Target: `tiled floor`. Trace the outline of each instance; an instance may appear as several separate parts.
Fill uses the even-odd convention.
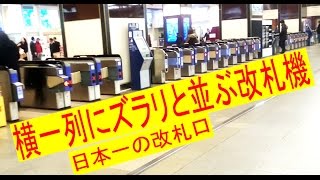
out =
[[[319,109],[320,105],[320,76],[319,45],[308,48],[309,55],[313,70],[315,73],[316,86],[305,90],[299,91],[276,97],[230,123],[217,130],[214,138],[191,144],[159,163],[143,172],[142,174],[227,174],[320,174],[320,140],[319,122],[320,113]],[[68,152],[63,152],[22,163],[18,162],[14,148],[13,141],[8,127],[0,128],[0,174],[72,174],[71,168],[68,157]],[[151,160],[162,155],[164,152],[158,154],[120,164],[107,169],[97,171],[89,174],[126,174],[142,166]],[[237,114],[257,103],[258,102],[214,113],[210,115],[212,122],[215,127]],[[24,109],[21,113],[22,119],[27,119],[55,111]],[[75,106],[83,104],[80,103]]]

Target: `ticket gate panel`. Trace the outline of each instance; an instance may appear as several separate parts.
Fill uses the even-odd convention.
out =
[[[158,49],[154,49],[154,54],[153,67],[151,71],[152,73],[152,82],[157,84],[161,84],[165,83],[166,77],[165,78],[167,71],[168,73],[168,55],[164,50],[160,49],[156,48]]]
[[[221,59],[221,51],[218,44],[209,44],[208,47],[209,51],[208,56],[209,54],[209,60],[207,64],[208,71],[209,70],[215,70],[219,68],[219,62]]]
[[[92,101],[99,100],[100,98],[100,82],[97,81],[100,81],[96,78],[96,74],[95,63],[92,61],[77,61],[77,59],[71,60],[66,59],[62,61],[69,63],[71,65],[71,69],[72,73],[79,72],[80,72],[81,76],[81,82],[73,85],[73,89],[71,92],[71,100],[74,101]]]
[[[18,83],[18,78],[17,71],[12,69],[1,67],[0,72],[0,84],[2,97],[4,105],[5,117],[6,121],[14,121],[19,120],[18,103],[19,102],[20,102],[24,99],[23,88],[23,84],[19,82]]]
[[[229,56],[228,63],[230,65],[236,65],[238,61],[238,46],[237,48],[235,44],[231,44],[229,45],[230,47],[230,51],[231,55]]]
[[[0,94],[0,127],[6,126],[7,124],[6,114],[5,110],[5,106],[3,97],[1,93]],[[0,87],[0,92],[1,90],[1,85]]]
[[[228,67],[229,63],[228,65],[229,58],[231,54],[230,55],[230,50],[227,44],[221,44],[221,61],[219,61],[219,68],[220,68]]]
[[[181,79],[181,67],[183,67],[183,65],[181,63],[181,55],[179,51],[178,52],[174,50],[166,50],[166,52],[168,56],[168,72],[166,74],[166,80],[170,80],[170,81],[174,80],[178,80]]]
[[[117,95],[121,93],[121,85],[120,81],[123,80],[123,75],[122,60],[120,55],[114,54],[111,54],[107,55],[87,55],[93,57],[96,59],[100,60],[101,64],[101,75],[102,83],[100,86],[100,94],[109,95]]]
[[[178,68],[170,66],[169,65],[168,72],[166,75],[166,80],[171,80],[169,81],[173,80],[177,80],[181,79],[181,68]]]
[[[181,76],[184,77],[190,77],[195,75],[195,65],[193,65],[185,64],[181,69]]]
[[[24,96],[24,100],[19,104],[23,107],[27,107],[45,109],[59,109],[68,108],[71,106],[70,91],[72,87],[71,80],[70,82],[71,77],[63,74],[62,68],[67,69],[71,67],[68,64],[60,61],[23,61],[19,62],[20,76],[21,81],[25,85]]]
[[[195,47],[196,49],[196,56],[197,62],[195,66],[195,73],[203,73],[207,72],[208,69],[207,68],[208,56],[207,52],[207,48],[205,46],[201,46],[199,47]]]

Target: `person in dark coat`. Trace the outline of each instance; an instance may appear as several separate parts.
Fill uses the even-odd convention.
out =
[[[312,45],[311,44],[311,39],[313,35],[311,28],[307,25],[306,26],[306,33],[308,34],[307,45],[308,46]]]
[[[23,37],[20,42],[19,42],[17,46],[22,49],[23,49],[24,53],[27,55],[28,51],[28,45],[27,40]],[[28,60],[27,56],[25,57],[22,59],[27,60]]]
[[[18,71],[18,61],[20,57],[19,50],[19,49],[15,43],[9,39],[8,35],[5,32],[1,31],[0,32],[0,66],[6,66],[9,68],[11,68]]]
[[[186,43],[190,43],[188,44],[194,46],[194,45],[198,43],[199,43],[198,37],[194,29],[190,29],[188,32],[188,37],[187,35]]]
[[[32,56],[32,60],[37,60],[37,57],[35,43],[36,45],[35,38],[33,37],[31,38],[30,47],[31,54]]]
[[[320,43],[320,21],[317,22],[319,23],[317,27],[317,31],[318,43]]]
[[[287,30],[288,28],[284,21],[285,20],[281,20],[280,22],[281,26],[281,30],[279,36],[279,46],[281,47],[282,51],[281,53],[285,53],[286,49],[285,47],[285,43],[287,39]]]
[[[176,43],[178,47],[182,47],[184,43],[183,37],[182,37],[180,33],[177,33],[177,38]]]

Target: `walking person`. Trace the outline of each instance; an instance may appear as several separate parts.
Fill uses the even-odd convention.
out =
[[[36,60],[37,59],[36,50],[35,43],[36,45],[35,38],[33,37],[31,37],[30,48],[31,53],[32,57],[32,60]]]
[[[317,35],[318,43],[320,43],[320,21],[318,21],[317,31]]]
[[[287,32],[288,26],[286,25],[284,20],[281,20],[280,22],[281,26],[281,30],[279,34],[279,45],[281,48],[281,53],[285,53],[286,49]]]
[[[311,44],[311,39],[313,34],[311,29],[307,24],[306,27],[306,33],[308,34],[307,45],[308,46],[312,45]]]
[[[37,58],[37,60],[41,60],[43,49],[42,51],[42,47],[40,42],[40,38],[37,38],[35,45],[36,54]]]
[[[23,37],[19,43],[16,45],[20,48],[21,52],[20,53],[21,59],[26,60],[28,60],[27,53],[28,55],[28,45],[27,40]]]

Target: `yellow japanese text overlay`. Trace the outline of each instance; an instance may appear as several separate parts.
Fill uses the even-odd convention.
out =
[[[69,158],[74,174],[83,174],[105,168],[141,157],[172,149],[181,146],[205,139],[213,137],[213,129],[210,118],[207,116],[204,117],[191,115],[186,119],[180,119],[180,122],[176,122],[176,124],[168,124],[165,126],[146,130],[133,135],[104,143],[73,151],[69,153]]]
[[[96,102],[70,109],[10,125],[16,148],[18,159],[21,161],[28,160],[77,147],[101,141],[110,141],[118,139],[124,136],[128,136],[156,128],[165,127],[170,124],[180,123],[181,120],[196,116],[203,117],[207,117],[208,113],[244,104],[301,89],[313,86],[314,81],[306,49],[304,48],[279,55],[265,58],[260,60],[256,60],[249,63],[242,64],[171,83]]]

